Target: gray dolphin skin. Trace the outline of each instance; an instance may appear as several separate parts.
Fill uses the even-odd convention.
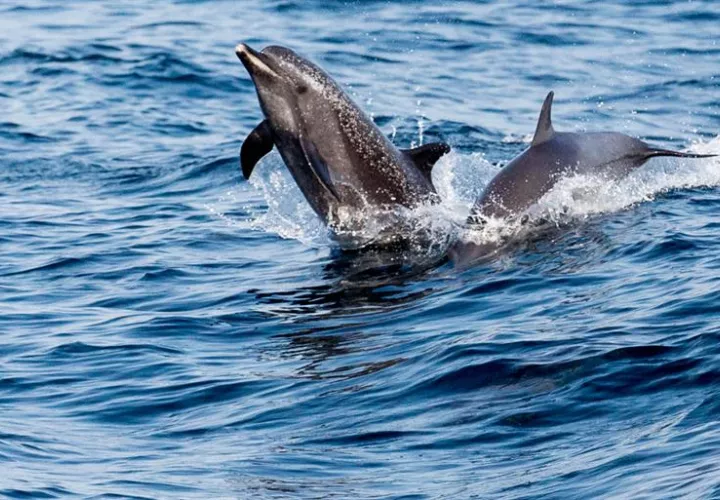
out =
[[[469,227],[480,227],[489,217],[509,219],[517,218],[538,201],[563,177],[574,174],[595,173],[618,179],[628,174],[654,157],[700,158],[718,156],[684,153],[654,148],[642,141],[623,134],[609,132],[571,133],[555,132],[551,120],[551,108],[554,95],[551,91],[544,101],[531,146],[510,162],[492,179],[474,205],[468,220]],[[482,243],[459,241],[447,251],[452,261],[460,267],[491,257],[505,245],[503,241]]]
[[[316,213],[331,227],[341,209],[350,209],[356,216],[362,209],[370,207],[391,208],[398,205],[411,208],[423,203],[438,201],[431,179],[431,170],[436,161],[451,149],[444,143],[429,144],[410,150],[398,150],[330,76],[316,65],[284,47],[268,46],[259,53],[243,43],[236,47],[236,53],[252,78],[265,119],[248,136],[241,147],[240,162],[245,179],[249,178],[258,161],[276,147],[298,186]]]
[[[551,120],[551,110],[554,93],[549,92],[542,107],[533,140],[530,147],[506,165],[491,181],[474,205],[468,223],[479,223],[488,217],[503,218],[518,216],[541,198],[563,177],[574,174],[596,173],[613,178],[625,176],[652,158],[665,156],[687,158],[699,158],[717,156],[685,153],[654,148],[642,141],[623,134],[610,132],[572,133],[554,131]]]

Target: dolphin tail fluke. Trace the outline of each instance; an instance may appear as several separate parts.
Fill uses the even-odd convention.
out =
[[[271,129],[267,120],[264,120],[250,133],[241,146],[240,161],[243,174],[245,179],[249,179],[252,172],[258,161],[272,150],[274,143]]]
[[[720,156],[716,154],[702,154],[679,152],[670,150],[658,149],[649,149],[646,154],[646,158],[661,157],[668,157],[691,158],[707,158]]]

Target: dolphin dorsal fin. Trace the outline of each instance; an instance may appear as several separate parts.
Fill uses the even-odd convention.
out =
[[[431,143],[411,149],[407,149],[401,150],[425,176],[428,180],[432,181],[431,176],[431,172],[433,167],[440,157],[448,153],[451,149],[449,145],[441,142]]]
[[[240,158],[242,171],[245,179],[249,179],[252,172],[257,162],[270,152],[274,146],[273,135],[269,124],[267,120],[263,120],[248,136],[243,143],[241,149]]]
[[[541,110],[536,129],[531,145],[536,146],[552,139],[555,134],[551,120],[551,110],[554,94],[551,90],[546,97]]]

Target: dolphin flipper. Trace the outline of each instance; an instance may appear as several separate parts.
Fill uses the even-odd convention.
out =
[[[268,120],[263,120],[247,137],[241,146],[240,159],[242,171],[245,179],[249,179],[252,172],[255,166],[259,160],[271,151],[274,145],[273,136]]]
[[[541,110],[536,129],[531,145],[536,146],[545,142],[553,138],[555,134],[551,120],[551,109],[554,96],[554,92],[550,91],[546,97]]]
[[[440,157],[448,153],[451,149],[449,145],[445,143],[438,142],[428,144],[411,149],[401,150],[425,176],[428,180],[432,181],[431,176],[431,172],[433,167]]]
[[[320,183],[322,185],[334,196],[337,201],[341,201],[339,195],[334,185],[330,176],[329,170],[327,165],[320,155],[315,145],[304,136],[300,136],[300,144],[307,162],[313,172]]]

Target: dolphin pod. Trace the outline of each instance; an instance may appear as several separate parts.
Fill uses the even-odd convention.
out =
[[[369,207],[389,208],[400,206],[411,208],[439,200],[431,179],[432,166],[451,149],[446,143],[434,143],[407,150],[397,149],[329,75],[316,65],[283,46],[268,46],[259,53],[244,44],[236,46],[236,53],[250,75],[255,86],[264,118],[242,144],[240,158],[243,175],[248,179],[258,161],[276,147],[294,179],[315,212],[332,228],[343,208],[371,218],[374,212],[362,210]],[[627,175],[654,157],[702,158],[716,156],[685,153],[652,147],[639,139],[615,132],[572,133],[555,131],[552,124],[551,111],[554,93],[550,92],[544,101],[531,145],[509,163],[491,180],[473,206],[468,222],[469,227],[481,225],[489,218],[510,218],[520,216],[565,176],[592,173],[617,179]],[[465,261],[479,257],[491,250],[484,245],[464,244],[450,249],[451,259]]]
[[[422,203],[438,201],[437,195],[431,179],[431,169],[438,159],[451,149],[445,143],[435,143],[408,150],[400,150],[389,141],[374,123],[351,99],[329,75],[316,65],[284,47],[268,46],[259,53],[243,43],[236,47],[236,53],[252,78],[265,119],[248,135],[241,148],[241,166],[245,178],[249,178],[257,161],[276,147],[298,186],[316,213],[332,228],[343,208],[362,215],[365,208],[391,208],[398,205],[413,208]]]

